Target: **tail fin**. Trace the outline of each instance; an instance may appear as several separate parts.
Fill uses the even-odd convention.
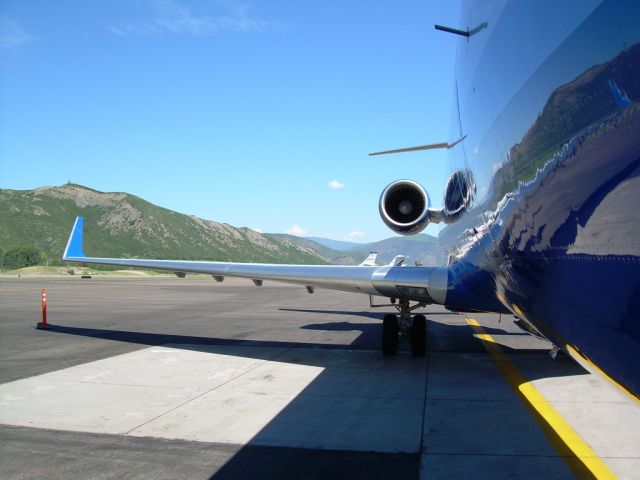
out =
[[[627,107],[632,104],[632,103],[628,96],[626,92],[619,87],[613,79],[609,79],[609,84],[611,92],[614,98],[614,100],[618,107],[623,109]]]

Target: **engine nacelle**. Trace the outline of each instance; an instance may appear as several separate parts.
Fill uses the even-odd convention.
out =
[[[379,209],[381,217],[385,224],[396,233],[403,235],[410,235],[419,233],[425,228],[431,220],[430,215],[430,208],[429,196],[422,186],[415,182],[410,180],[398,180],[388,185],[381,194],[379,205]]]

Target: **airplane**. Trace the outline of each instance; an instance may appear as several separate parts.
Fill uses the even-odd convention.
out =
[[[415,180],[398,180],[383,189],[378,208],[383,222],[395,233],[406,235],[419,233],[430,223],[444,222],[438,241],[449,251],[448,265],[429,267],[402,264],[377,265],[373,256],[356,266],[323,266],[86,257],[83,251],[83,218],[77,217],[62,259],[68,261],[209,274],[218,282],[229,276],[249,278],[259,287],[265,279],[302,285],[311,293],[318,287],[391,298],[399,314],[385,314],[382,324],[382,353],[395,355],[399,338],[408,338],[414,355],[425,355],[426,317],[413,310],[435,303],[457,312],[492,312],[516,315],[520,326],[544,336],[588,369],[601,373],[636,399],[640,398],[640,47],[640,3],[629,0],[580,0],[561,2],[468,2],[463,8],[465,29],[436,26],[445,41],[458,41],[451,141],[374,153],[389,154],[446,148],[452,166],[441,208],[431,208],[428,192]]]

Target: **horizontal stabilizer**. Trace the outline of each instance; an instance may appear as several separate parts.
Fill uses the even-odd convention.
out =
[[[459,139],[452,143],[442,142],[444,143],[437,143],[419,146],[404,148],[370,153],[369,156],[381,155],[410,152],[427,150],[438,149],[450,149],[452,148],[465,139],[467,135],[465,134]]]

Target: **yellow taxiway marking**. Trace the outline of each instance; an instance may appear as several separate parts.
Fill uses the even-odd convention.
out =
[[[525,379],[514,363],[510,361],[493,337],[486,332],[475,319],[467,318],[467,322],[475,332],[474,336],[480,340],[510,385],[529,408],[537,412],[565,445],[584,465],[596,479],[612,479],[616,478],[609,468],[564,419],[559,413],[530,382]],[[552,440],[552,443],[557,450],[563,446]],[[568,462],[570,469],[574,470],[576,466]],[[558,452],[567,460],[562,451]]]
[[[640,399],[630,392],[624,387],[612,378],[596,365],[592,362],[584,355],[568,344],[566,348],[570,351],[571,355],[574,359],[581,360],[587,364],[588,366],[599,374],[626,396],[639,405],[640,405]]]

